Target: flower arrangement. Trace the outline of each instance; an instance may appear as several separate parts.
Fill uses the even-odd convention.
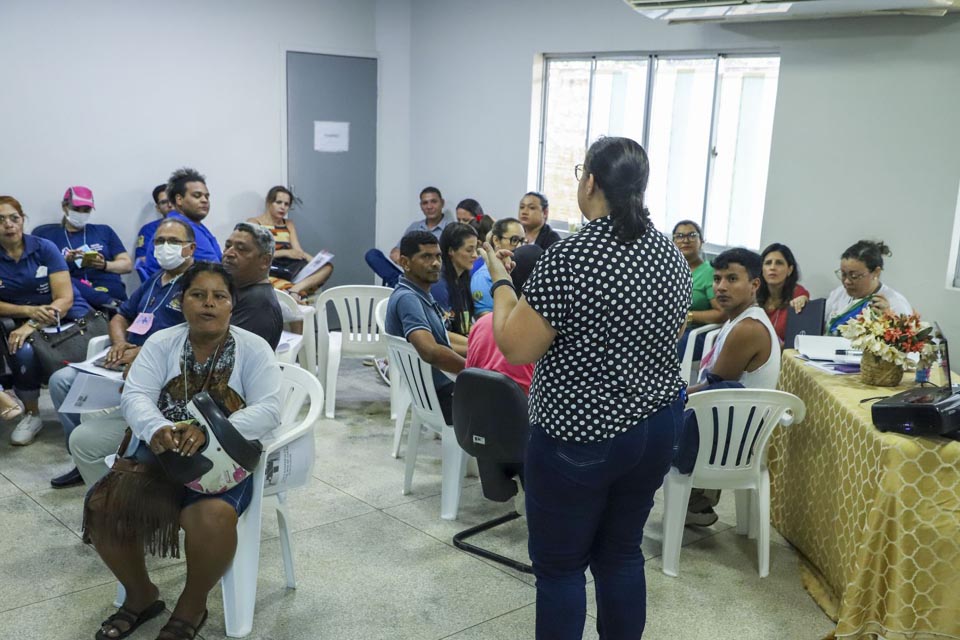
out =
[[[853,348],[872,354],[880,359],[905,369],[913,365],[907,354],[919,354],[921,368],[929,367],[936,354],[931,338],[932,328],[928,323],[921,321],[918,314],[896,314],[889,310],[880,313],[868,305],[861,314],[840,327],[840,334],[849,339]]]

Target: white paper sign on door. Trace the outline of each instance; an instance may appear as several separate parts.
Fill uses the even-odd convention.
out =
[[[318,121],[314,121],[314,150],[320,152],[347,152],[349,149],[349,122]]]

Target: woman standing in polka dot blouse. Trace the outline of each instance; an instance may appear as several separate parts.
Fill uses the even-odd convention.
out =
[[[648,176],[647,153],[634,140],[612,137],[600,139],[589,148],[584,164],[576,167],[579,206],[587,222],[579,233],[553,245],[538,262],[518,301],[507,274],[508,254],[484,251],[493,282],[494,330],[497,345],[511,364],[537,363],[530,393],[531,433],[525,460],[525,484],[530,553],[537,581],[537,638],[581,639],[586,615],[585,570],[589,566],[595,578],[600,636],[606,638],[639,638],[645,623],[644,561],[640,547],[644,527],[656,493],[669,467],[683,411],[682,389],[676,345],[691,298],[691,277],[686,262],[671,240],[653,228],[643,202]]]

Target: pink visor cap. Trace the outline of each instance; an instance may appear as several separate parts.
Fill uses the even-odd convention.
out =
[[[63,200],[69,206],[74,208],[85,207],[95,208],[93,194],[89,188],[82,186],[74,186],[68,188],[64,194]]]

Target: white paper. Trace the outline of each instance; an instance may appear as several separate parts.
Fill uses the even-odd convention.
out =
[[[830,336],[797,335],[795,343],[796,349],[803,355],[812,360],[851,363],[859,363],[861,356],[839,356],[835,351],[840,350],[852,350],[849,338]]]
[[[120,407],[122,380],[116,380],[102,376],[80,372],[74,381],[66,397],[57,411],[68,414],[85,413]]]
[[[123,371],[116,371],[97,366],[92,364],[97,360],[106,356],[109,351],[109,347],[85,361],[77,363],[69,363],[70,366],[82,372],[110,379],[111,380],[123,382]]]
[[[318,121],[314,121],[314,150],[320,152],[347,152],[349,149],[349,122]]]
[[[284,330],[281,335],[280,340],[274,353],[279,354],[294,350],[302,343],[303,336],[286,330]]]
[[[334,255],[325,251],[320,251],[314,256],[312,260],[299,271],[293,280],[293,284],[297,284],[313,274],[333,259]]]
[[[314,438],[308,434],[269,454],[267,459],[265,471],[265,486],[277,490],[284,490],[305,485],[308,480],[310,464],[315,455],[314,446]]]

